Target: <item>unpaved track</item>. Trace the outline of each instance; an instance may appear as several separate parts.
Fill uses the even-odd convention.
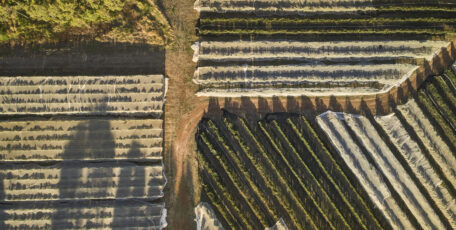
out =
[[[202,115],[191,115],[202,110],[195,95],[197,88],[191,81],[196,64],[192,62],[193,52],[190,47],[192,43],[197,40],[195,33],[195,25],[198,17],[197,12],[193,10],[193,0],[156,0],[157,4],[165,14],[171,25],[176,38],[174,43],[167,47],[166,51],[165,68],[166,75],[169,79],[169,85],[168,89],[164,115],[165,123],[165,141],[164,162],[168,183],[165,189],[165,197],[166,207],[168,211],[167,215],[168,229],[195,229],[196,225],[193,208],[199,202],[197,173],[196,153],[192,132]]]

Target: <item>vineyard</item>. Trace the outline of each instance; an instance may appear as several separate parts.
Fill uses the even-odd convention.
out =
[[[37,229],[118,228],[122,229],[141,228],[161,229],[167,226],[164,199],[164,187],[167,183],[162,162],[163,144],[163,110],[167,86],[167,82],[163,75],[130,75],[128,76],[58,76],[0,77],[1,110],[0,133],[0,229]]]
[[[194,61],[198,63],[193,80],[201,87],[196,95],[218,97],[303,95],[322,96],[330,94],[345,95],[363,95],[387,92],[416,73],[418,68],[433,62],[436,55],[450,46],[448,42],[455,33],[454,4],[450,1],[407,1],[400,3],[383,0],[371,1],[344,0],[340,1],[306,1],[236,0],[232,1],[212,0],[200,0],[195,2],[195,9],[201,13],[197,31],[201,40],[194,45]]]
[[[14,161],[31,160],[35,161],[58,160],[84,160],[143,159],[160,160],[162,150],[163,122],[159,119],[144,119],[140,120],[130,119],[76,119],[59,120],[17,121],[10,120],[0,123],[0,151],[2,151],[0,158],[3,161]],[[85,149],[90,143],[94,137],[100,145],[86,150]],[[129,150],[134,147],[139,151],[133,153]],[[67,145],[71,145],[71,149],[66,149]],[[111,151],[105,151],[108,147]]]
[[[341,113],[328,112],[321,115],[316,119],[346,163],[354,171],[366,190],[372,190],[372,185],[378,188],[378,180],[382,181],[383,186],[408,214],[420,226],[425,229],[435,229],[456,228],[455,181],[455,144],[454,114],[456,89],[454,85],[456,78],[453,71],[449,70],[442,75],[431,77],[418,92],[416,96],[403,105],[397,106],[393,113],[385,116],[364,116]],[[392,224],[399,225],[393,218],[400,215],[390,211],[394,209],[386,208],[386,202],[377,204]],[[372,200],[377,199],[376,193],[369,193]],[[359,157],[351,157],[355,152]],[[376,174],[377,180],[371,179]]]
[[[1,104],[0,111],[3,114],[67,114],[72,113],[80,115],[87,114],[101,114],[112,113],[110,114],[154,113],[159,116],[162,113],[163,107],[165,83],[162,75],[143,75],[141,76],[101,76],[97,77],[93,76],[50,77],[0,77],[0,100]]]
[[[210,202],[220,221],[227,227],[234,229],[257,229],[273,226],[281,217],[291,229],[311,228],[316,229],[379,229],[390,228],[384,217],[380,215],[359,182],[352,180],[352,174],[339,158],[325,145],[327,141],[320,139],[312,124],[303,116],[281,115],[256,122],[252,122],[227,112],[219,119],[204,119],[198,126],[197,140],[201,173],[203,181],[203,199]]]
[[[125,201],[119,200],[114,202],[108,201],[81,201],[68,203],[64,203],[57,205],[47,202],[43,203],[23,203],[17,204],[14,208],[10,206],[1,207],[0,212],[0,217],[4,222],[5,225],[12,229],[25,229],[29,228],[38,229],[52,229],[54,226],[60,229],[64,228],[79,229],[92,228],[99,229],[108,226],[115,228],[124,229],[133,226],[146,226],[150,229],[158,229],[162,221],[162,211],[165,204],[150,204],[135,200],[131,200]]]
[[[196,138],[199,152],[200,174],[203,181],[203,199],[211,204],[218,218],[226,228],[258,229],[272,226],[281,217],[290,229],[310,228],[315,229],[456,229],[456,223],[456,120],[454,113],[456,109],[456,72],[450,68],[440,75],[429,77],[419,90],[405,104],[394,106],[393,113],[386,115],[373,115],[366,109],[362,115],[328,111],[313,119],[311,115],[301,115],[285,113],[272,113],[259,120],[239,116],[224,110],[222,116],[212,115],[200,121]]]

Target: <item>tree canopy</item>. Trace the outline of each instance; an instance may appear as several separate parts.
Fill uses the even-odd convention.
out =
[[[153,0],[0,0],[0,43],[11,42],[18,42],[23,43],[34,42],[57,41],[91,40],[127,42],[142,42],[162,45],[166,44],[171,40],[172,34],[168,23]]]

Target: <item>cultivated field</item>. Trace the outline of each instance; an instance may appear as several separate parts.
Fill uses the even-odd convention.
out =
[[[2,180],[3,191],[0,192],[0,196],[3,197],[3,201],[28,201],[51,200],[73,200],[96,199],[112,199],[143,198],[152,200],[163,197],[163,187],[167,181],[163,175],[163,169],[161,165],[153,166],[141,166],[126,163],[117,165],[106,163],[101,165],[97,164],[61,163],[53,167],[4,166],[0,171],[0,180]]]
[[[456,189],[455,178],[456,120],[453,112],[456,108],[456,74],[449,68],[441,75],[429,77],[417,93],[403,105],[397,105],[392,114],[374,116],[366,110],[363,115],[329,111],[321,114],[314,120],[312,116],[281,113],[270,114],[259,120],[252,118],[246,119],[223,110],[222,115],[211,115],[200,122],[196,138],[199,154],[200,174],[204,184],[202,199],[211,204],[219,220],[228,228],[260,228],[272,226],[281,216],[286,225],[293,229],[298,229],[303,227],[323,229],[378,229],[452,229],[456,228]]]
[[[2,118],[0,124],[0,221],[0,229],[47,229],[118,228],[122,229],[135,228],[161,229],[167,226],[164,198],[164,188],[167,182],[162,161],[163,145],[163,112],[166,90],[166,82],[163,75],[130,75],[128,76],[108,76],[0,77],[0,86]]]
[[[220,221],[227,227],[234,228],[257,229],[274,225],[282,217],[286,225],[294,229],[310,228],[339,229],[361,228],[380,229],[389,227],[383,216],[378,214],[373,203],[358,182],[351,180],[351,174],[338,158],[334,158],[332,153],[325,145],[326,141],[319,138],[313,127],[305,117],[285,115],[259,121],[250,121],[225,112],[221,119],[205,119],[199,123],[197,138],[201,176],[203,180],[203,199],[211,203]]]
[[[207,0],[197,0],[195,3],[195,9],[201,12],[251,12],[269,14],[299,14],[308,13],[313,14],[316,12],[329,12],[333,11],[350,12],[355,13],[360,10],[368,11],[370,10],[374,10],[372,0],[342,0],[330,2],[317,0],[318,1],[306,1],[286,0],[279,3],[271,0],[237,0],[226,2],[228,1],[218,0],[213,1]]]
[[[18,204],[14,206],[4,204],[0,205],[0,217],[2,220],[2,228],[7,229],[85,229],[89,228],[94,229],[105,229],[118,228],[120,229],[133,228],[161,229],[161,227],[167,224],[163,218],[164,203],[153,204],[136,200],[120,201],[84,201],[68,203],[69,202],[49,202],[33,203],[27,202]]]
[[[197,230],[221,230],[224,228],[223,227],[219,221],[215,213],[209,204],[205,202],[200,202],[195,208],[195,221],[197,222],[196,227]]]
[[[38,114],[42,115],[49,114],[104,114],[108,113],[113,114],[148,114],[153,113],[159,116],[162,112],[163,108],[165,88],[166,86],[164,77],[161,75],[139,75],[137,76],[74,76],[64,77],[60,76],[38,77],[0,77],[0,111],[4,114]]]
[[[167,182],[163,160],[164,136],[164,106],[168,83],[165,77],[165,52],[174,45],[174,35],[163,1],[152,0],[54,1],[9,1],[0,1],[0,201],[0,229],[162,229],[166,227],[167,210],[165,206],[165,186]]]
[[[96,119],[85,118],[77,119],[41,120],[32,121],[12,120],[0,122],[0,159],[3,161],[21,161],[72,160],[90,160],[139,159],[162,160],[163,133],[163,121],[160,119],[135,119],[131,118],[119,119],[100,118]]]
[[[370,165],[363,172],[355,173],[366,189],[369,189],[369,183],[364,181],[363,175],[367,174],[368,169],[373,169],[382,177],[394,198],[408,215],[410,219],[424,229],[433,229],[456,228],[455,179],[454,140],[455,136],[454,115],[456,88],[453,88],[456,78],[451,69],[439,76],[430,77],[418,92],[416,96],[403,105],[397,106],[393,114],[373,117],[369,114],[365,116],[341,113],[328,112],[319,116],[317,120],[342,157],[349,152],[358,152],[359,156],[353,159],[343,158],[348,165],[367,158],[366,162]],[[391,213],[386,209],[381,209],[386,217]],[[351,146],[350,151],[344,150],[347,146]],[[375,195],[371,195],[371,199],[376,199]],[[359,169],[352,167],[353,172]],[[389,222],[394,222],[390,217]],[[375,184],[377,189],[379,184]]]
[[[391,192],[378,169],[377,169],[372,165],[359,147],[353,140],[345,127],[339,114],[329,112],[319,116],[317,120],[321,128],[325,131],[338,152],[363,186],[369,195],[370,199],[375,203],[377,208],[381,210],[386,218],[394,229],[409,229],[414,227],[407,217],[405,213],[400,207],[396,200],[392,197]]]
[[[433,61],[434,55],[449,45],[447,35],[455,34],[454,3],[429,1],[424,2],[408,1],[400,3],[382,0],[366,1],[347,0],[335,1],[298,1],[244,0],[224,1],[200,0],[195,2],[195,8],[201,13],[197,31],[201,39],[192,47],[195,51],[193,60],[199,65],[194,74],[194,82],[200,86],[199,96],[226,97],[255,96],[284,96],[291,95],[324,96],[334,94],[347,96],[372,94],[388,92],[394,86],[398,86],[417,71],[417,67]]]

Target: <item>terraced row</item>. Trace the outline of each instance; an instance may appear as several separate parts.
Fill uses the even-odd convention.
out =
[[[419,67],[415,65],[429,61],[444,47],[449,46],[448,42],[438,41],[392,41],[364,42],[360,41],[350,42],[326,42],[266,41],[244,41],[226,42],[204,41],[193,47],[195,48],[194,60],[198,62],[199,66],[194,74],[194,82],[200,85],[199,96],[234,96],[238,95],[255,96],[249,94],[260,94],[260,96],[305,94],[311,96],[323,96],[329,93],[350,95],[369,94],[387,91],[392,87],[401,83],[406,79]],[[394,64],[400,62],[404,64]]]
[[[198,30],[200,41],[193,46],[195,51],[194,60],[198,65],[194,75],[194,82],[201,86],[197,96],[226,97],[259,96],[267,97],[278,96],[325,96],[333,94],[340,96],[359,96],[383,93],[400,84],[416,72],[418,66],[432,66],[443,48],[453,47],[448,42],[455,33],[454,1],[390,1],[386,0],[360,1],[353,0],[331,1],[300,1],[296,0],[280,1],[264,0],[254,1],[248,0],[218,1],[201,0],[196,2],[195,8],[200,11]]]
[[[217,0],[197,0],[195,3],[195,9],[202,13],[230,13],[234,12],[253,13],[261,15],[310,15],[334,13],[347,14],[373,13],[379,11],[393,11],[414,8],[417,10],[427,10],[432,9],[436,10],[440,8],[451,10],[451,6],[455,4],[450,1],[414,1],[410,0],[404,1],[372,0],[340,0],[334,1],[314,0],[310,1],[288,0],[281,1],[265,0],[233,0],[229,1]]]
[[[0,126],[0,229],[130,229],[134,228],[161,229],[167,226],[163,189],[167,182],[162,164],[163,140],[163,108],[167,85],[166,81],[162,75],[138,75],[136,76],[58,76],[0,77],[0,112],[2,116]]]
[[[149,166],[140,166],[130,163],[121,163],[117,165],[113,163],[91,164],[76,163],[62,163],[49,167],[42,167],[34,165],[3,165],[0,171],[0,179],[2,188],[0,194],[2,201],[18,201],[67,200],[96,199],[114,199],[141,198],[153,200],[163,197],[163,190],[166,180],[163,175],[163,169],[161,165]]]
[[[261,66],[246,66],[208,67],[199,67],[194,76],[195,81],[204,87],[237,87],[241,88],[246,87],[281,87],[297,87],[305,84],[316,87],[324,85],[350,85],[354,83],[365,84],[374,88],[390,88],[393,84],[398,84],[414,71],[417,67],[413,65],[350,65],[321,65],[306,64],[302,65]]]
[[[268,0],[236,0],[227,2],[227,1],[218,0],[214,1],[204,0],[199,0],[195,2],[195,9],[201,12],[233,12],[231,11],[240,12],[275,12],[280,11],[280,14],[307,13],[312,13],[316,11],[315,7],[321,11],[334,11],[355,12],[359,10],[373,10],[372,4],[372,0],[346,0],[330,2],[324,1],[307,1],[305,2],[293,0],[288,0],[280,2]]]
[[[222,65],[223,62],[249,62],[260,63],[270,61],[275,61],[290,62],[294,61],[314,63],[327,61],[338,62],[348,61],[355,62],[366,61],[373,59],[388,61],[393,61],[401,59],[409,60],[411,63],[415,59],[426,59],[430,60],[435,51],[442,47],[446,46],[448,42],[440,41],[362,41],[304,42],[280,40],[276,41],[240,41],[223,42],[217,41],[203,41],[199,43],[195,54],[200,66],[204,66],[206,62],[215,65]]]
[[[426,41],[352,42],[323,42],[319,43],[311,42],[263,41],[248,41],[222,42],[204,41],[195,46],[194,60],[198,61],[199,65],[194,75],[194,81],[201,86],[200,96],[226,96],[238,94],[243,95],[250,93],[260,92],[264,95],[272,94],[295,94],[294,90],[307,95],[325,95],[329,93],[335,94],[339,91],[343,92],[345,87],[351,89],[344,94],[370,94],[388,90],[393,86],[401,83],[417,68],[416,64],[428,61],[443,47],[447,46],[448,42]],[[396,62],[408,63],[410,64],[391,64]]]
[[[5,229],[111,229],[115,228],[119,229],[134,228],[160,229],[165,225],[165,221],[162,217],[164,208],[164,203],[154,204],[135,200],[123,201],[119,200],[117,201],[88,201],[70,203],[60,202],[54,202],[22,203],[15,205],[10,205],[4,204],[0,205],[0,228]]]
[[[64,77],[60,76],[38,77],[0,77],[0,110],[4,115],[9,114],[80,114],[132,114],[136,113],[143,114],[155,114],[159,115],[163,112],[164,94],[166,86],[165,81],[162,75],[139,75],[137,76],[74,76]]]
[[[162,158],[163,134],[162,125],[163,121],[159,119],[108,118],[68,119],[62,119],[25,121],[21,120],[11,120],[0,122],[0,159],[3,161],[32,161],[89,160],[112,160],[127,159],[131,160],[138,159],[160,160]]]

